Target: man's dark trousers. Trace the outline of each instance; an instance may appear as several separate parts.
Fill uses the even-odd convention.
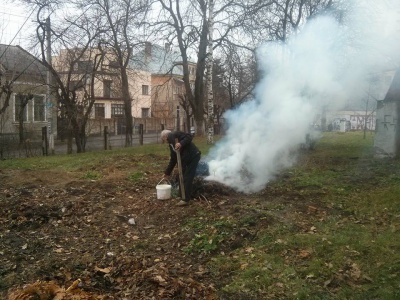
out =
[[[199,162],[201,157],[201,153],[198,153],[187,165],[183,166],[183,171],[182,169],[185,191],[185,200],[188,201],[191,199],[192,190],[193,182],[196,172],[197,166]]]

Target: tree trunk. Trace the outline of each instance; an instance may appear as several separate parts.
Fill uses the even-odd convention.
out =
[[[24,129],[23,122],[24,122],[23,118],[23,114],[24,110],[21,104],[21,110],[19,112],[19,126],[18,130],[19,134],[19,144],[20,146],[23,145],[24,139]]]
[[[67,154],[72,154],[73,151],[72,146],[73,140],[72,129],[70,124],[68,124],[67,135]]]
[[[121,68],[122,94],[123,99],[124,103],[124,109],[126,122],[125,143],[125,147],[129,147],[132,146],[133,125],[132,108],[132,104],[129,91],[128,79],[127,75],[126,70],[125,68]]]
[[[197,64],[195,84],[193,103],[192,105],[194,113],[194,117],[196,124],[197,135],[204,136],[204,75],[207,55],[208,35],[208,30],[206,25],[204,25],[200,40],[201,38],[199,47]]]
[[[213,70],[213,18],[214,0],[209,0],[209,8],[208,31],[208,44],[207,67],[207,85],[208,107],[208,119],[207,126],[208,124],[207,139],[207,144],[214,144],[213,136],[214,138],[214,107],[213,88],[212,84]]]
[[[82,141],[81,134],[78,122],[76,118],[75,117],[71,119],[72,131],[72,133],[75,139],[75,143],[77,148],[77,153],[83,153],[85,149],[82,146]]]
[[[23,95],[20,99],[20,109],[18,113],[19,117],[19,144],[22,145],[25,141],[24,128],[23,123],[24,125],[24,119],[25,109],[27,105],[29,100],[33,99],[33,95],[29,94],[27,95]]]

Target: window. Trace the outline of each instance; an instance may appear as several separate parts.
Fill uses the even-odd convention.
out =
[[[15,95],[14,110],[14,119],[17,123],[18,122],[20,121],[21,111],[23,108],[22,117],[24,122],[28,120],[27,99],[27,95],[17,94]]]
[[[95,118],[105,118],[105,105],[102,103],[96,103],[94,104],[95,112]]]
[[[147,85],[142,85],[142,95],[148,95],[149,93],[149,86]]]
[[[69,87],[70,91],[75,91],[82,90],[84,86],[83,82],[80,80],[71,80],[69,83]]]
[[[123,104],[112,104],[111,107],[111,116],[114,117],[119,117],[124,116],[124,108]]]
[[[46,108],[45,98],[44,96],[36,95],[35,94],[33,101],[34,101],[33,104],[34,113],[33,111],[34,121],[45,121],[45,113],[46,111],[45,106]]]
[[[109,63],[109,67],[115,69],[119,68],[119,63],[116,61],[110,61]]]
[[[150,109],[148,108],[143,108],[141,109],[142,113],[142,117],[141,115],[142,118],[146,118],[150,117]]]
[[[112,97],[111,96],[111,93],[112,81],[110,80],[104,80],[103,83],[103,97],[108,98]]]
[[[78,70],[84,72],[92,72],[94,66],[92,61],[79,61],[78,64]]]

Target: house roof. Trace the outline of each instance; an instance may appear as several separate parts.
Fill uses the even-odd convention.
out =
[[[386,98],[389,93],[390,89],[393,85],[396,80],[396,73],[400,72],[393,69],[387,69],[381,72],[373,73],[369,74],[369,78],[370,82],[368,87],[368,92],[365,93],[365,98],[360,97],[355,99],[350,99],[346,106],[342,110],[353,110],[357,111],[365,110],[366,108],[370,109],[374,107],[377,101],[387,100]],[[366,99],[371,100],[366,103]],[[400,79],[398,75],[397,81]]]
[[[0,66],[2,72],[15,72],[15,75],[18,75],[22,73],[26,75],[39,76],[46,76],[46,69],[44,65],[34,56],[19,46],[0,44]]]
[[[388,91],[384,99],[384,101],[400,101],[400,69],[398,69],[395,74],[392,81]]]
[[[180,54],[178,52],[171,50],[169,46],[163,47],[150,43],[146,43],[145,48],[132,56],[131,61],[131,67],[147,71],[153,74],[164,74],[183,75],[183,71],[181,63],[182,59]]]

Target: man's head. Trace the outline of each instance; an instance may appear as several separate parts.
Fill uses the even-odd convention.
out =
[[[167,140],[167,138],[169,134],[170,133],[172,132],[169,130],[163,130],[161,133],[161,140],[164,144]]]

